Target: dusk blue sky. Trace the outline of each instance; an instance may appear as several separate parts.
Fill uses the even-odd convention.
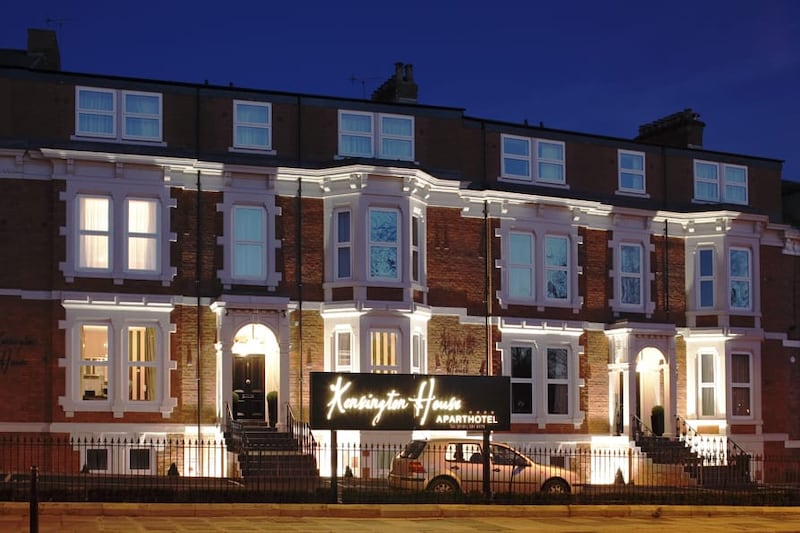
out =
[[[800,0],[595,1],[417,1],[251,1],[205,2],[161,1],[113,2],[56,0],[7,2],[0,18],[0,48],[25,48],[27,27],[50,28],[58,31],[63,70],[67,71],[195,83],[203,83],[356,98],[367,96],[394,72],[394,62],[413,63],[420,103],[463,108],[468,116],[514,122],[544,123],[548,127],[632,139],[642,124],[686,108],[693,108],[706,124],[704,148],[785,160],[783,178],[800,181]]]

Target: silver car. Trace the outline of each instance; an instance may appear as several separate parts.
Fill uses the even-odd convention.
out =
[[[420,491],[425,490],[435,492],[474,492],[483,490],[483,441],[465,438],[438,438],[429,440],[415,440],[409,443],[401,453],[394,457],[388,479],[389,487]],[[561,467],[537,463],[504,443],[492,442],[489,447],[489,468],[492,493],[526,493],[541,492],[559,494],[568,494],[574,490],[575,473]]]

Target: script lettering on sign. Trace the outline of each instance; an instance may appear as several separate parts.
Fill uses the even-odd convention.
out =
[[[453,397],[442,399],[437,398],[435,392],[435,377],[421,381],[415,395],[411,397],[403,397],[394,389],[386,392],[384,396],[377,396],[372,393],[357,395],[346,395],[353,382],[344,380],[342,376],[338,376],[335,382],[330,385],[331,398],[327,403],[327,419],[331,420],[335,413],[346,415],[349,411],[374,412],[371,426],[377,426],[385,413],[403,411],[413,407],[415,417],[419,420],[420,425],[424,425],[430,414],[456,412],[462,408],[462,403],[459,398]]]

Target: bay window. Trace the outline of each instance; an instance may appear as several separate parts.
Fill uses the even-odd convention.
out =
[[[371,208],[369,212],[369,253],[368,257],[369,263],[369,278],[375,280],[399,281],[401,277],[399,258],[400,258],[400,235],[399,230],[400,212],[395,209]]]
[[[752,381],[751,358],[750,353],[733,353],[731,356],[731,377],[730,381],[731,385],[731,415],[735,417],[750,417],[752,413],[751,407],[752,389]]]
[[[729,285],[730,297],[729,302],[731,310],[750,310],[752,307],[751,294],[751,286],[752,282],[751,271],[751,254],[749,249],[739,248],[731,248],[729,251]]]

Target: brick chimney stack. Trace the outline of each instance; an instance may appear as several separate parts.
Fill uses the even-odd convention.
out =
[[[27,49],[28,55],[31,59],[31,63],[30,68],[59,71],[61,70],[60,59],[60,52],[55,31],[51,30],[29,28],[28,32]]]
[[[418,87],[413,77],[413,65],[396,62],[394,75],[387,80],[377,89],[373,93],[371,99],[374,101],[394,103],[417,103],[418,93]]]
[[[698,119],[700,115],[688,108],[681,111],[640,126],[638,136],[634,139],[639,142],[677,147],[703,147],[703,131],[706,124]]]

